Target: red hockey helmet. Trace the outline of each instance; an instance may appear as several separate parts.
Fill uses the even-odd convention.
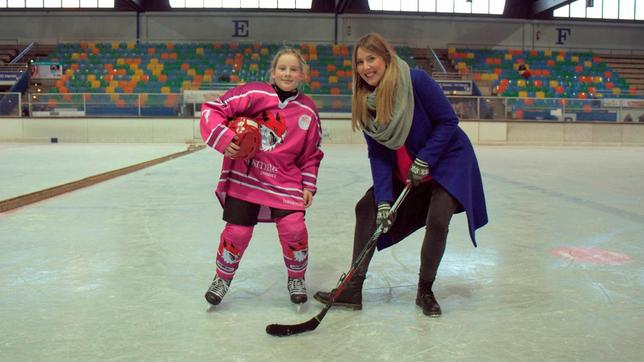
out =
[[[237,138],[234,142],[240,147],[237,158],[246,160],[252,158],[259,148],[261,144],[260,124],[255,120],[245,117],[238,117],[229,123],[228,127],[236,134]]]

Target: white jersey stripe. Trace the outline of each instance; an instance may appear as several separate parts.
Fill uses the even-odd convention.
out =
[[[221,127],[225,129],[222,129],[221,128],[220,132],[218,136],[215,140],[213,144],[213,147],[215,147],[215,145],[219,143],[219,141],[224,134],[225,134],[225,130],[226,127],[220,124],[220,125],[213,130],[213,131]]]
[[[231,170],[229,171],[234,174],[243,178],[246,178],[256,182],[270,187],[287,191],[292,191],[300,193],[302,193],[302,190],[297,188],[291,188],[283,187],[276,185],[260,181],[259,179],[249,176],[237,171]]]
[[[229,178],[221,178],[219,182],[219,183],[224,182],[231,182],[236,183],[240,185],[258,190],[264,192],[285,197],[289,197],[295,199],[299,201],[303,201],[303,198],[299,196],[296,196],[278,192],[262,188],[258,186],[252,185],[235,179]]]
[[[296,104],[308,110],[315,116],[315,117],[317,121],[317,115],[315,111],[311,108],[308,106],[303,104],[298,101],[291,101],[291,102]],[[319,123],[319,120],[318,121]]]
[[[206,144],[214,148],[214,143],[215,142],[211,143],[211,139],[213,136],[216,130],[216,128],[213,128],[210,134],[206,140]]]

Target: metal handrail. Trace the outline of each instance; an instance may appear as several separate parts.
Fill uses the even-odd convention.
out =
[[[20,59],[24,56],[34,47],[35,43],[33,41],[8,64],[17,64]]]
[[[455,73],[447,73],[433,72],[432,74],[432,78],[436,80],[472,80],[472,78],[471,74],[453,72]]]
[[[429,48],[430,51],[433,57],[434,61],[440,65],[440,68],[443,74],[447,72],[440,59],[436,53],[433,48]]]
[[[18,71],[22,72],[27,70],[28,68],[28,64],[26,63],[17,63],[13,64],[8,64],[0,65],[0,71],[5,72],[11,72]]]

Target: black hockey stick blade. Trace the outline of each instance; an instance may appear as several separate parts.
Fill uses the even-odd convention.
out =
[[[292,325],[280,324],[271,324],[266,327],[266,332],[270,335],[278,337],[282,337],[289,336],[294,334],[298,334],[315,330],[321,322],[327,312],[331,308],[332,303],[328,303],[322,310],[319,314],[305,322],[297,324]]]
[[[293,325],[275,324],[271,324],[266,327],[266,332],[270,335],[278,337],[282,337],[289,336],[294,334],[298,334],[314,330],[320,323],[317,316],[305,322],[298,324]]]

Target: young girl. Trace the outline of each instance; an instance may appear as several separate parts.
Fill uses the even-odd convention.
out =
[[[467,135],[458,127],[458,119],[438,84],[423,71],[409,68],[386,40],[375,32],[362,37],[357,43],[353,55],[353,93],[352,114],[353,128],[363,130],[367,142],[373,185],[356,206],[356,222],[353,255],[354,262],[378,226],[382,224],[384,233],[378,240],[378,250],[394,245],[421,227],[427,228],[420,253],[420,267],[416,303],[427,316],[441,316],[441,309],[431,290],[445,249],[449,224],[454,213],[466,212],[471,240],[475,245],[475,231],[488,222],[481,177],[475,154]],[[362,308],[362,287],[374,249],[371,249],[361,265],[333,304],[357,310]],[[395,223],[389,212],[391,205],[408,182],[412,183],[412,188],[397,212]],[[313,297],[325,304],[332,298],[330,292],[318,292]]]
[[[288,275],[287,286],[292,303],[300,304],[307,301],[305,278],[308,256],[308,235],[304,217],[305,211],[312,203],[316,188],[317,175],[323,153],[320,148],[321,126],[316,107],[311,99],[299,91],[298,87],[305,78],[306,62],[297,50],[286,48],[277,52],[272,61],[270,83],[253,82],[233,88],[215,101],[203,104],[200,124],[202,137],[206,144],[225,155],[219,182],[215,192],[223,207],[223,219],[227,223],[221,234],[216,259],[216,276],[204,296],[211,305],[218,305],[228,290],[257,222],[275,222]],[[247,160],[238,158],[240,151],[235,133],[228,126],[229,122],[241,116],[258,120],[262,142],[253,157]]]

